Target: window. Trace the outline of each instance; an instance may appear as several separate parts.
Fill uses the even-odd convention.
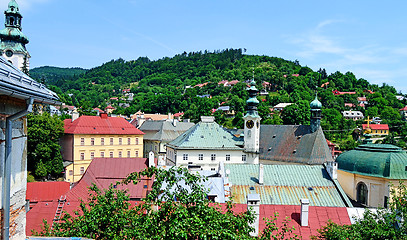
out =
[[[121,158],[122,158],[122,151],[119,151],[118,153],[118,157]]]
[[[110,138],[110,145],[113,145],[113,138]]]
[[[95,139],[93,138],[91,138],[91,144],[92,146],[95,145]]]
[[[139,139],[137,137],[136,139],[136,145],[140,144],[139,143]]]
[[[81,146],[85,145],[85,139],[83,138],[81,138],[80,141]]]
[[[362,182],[359,182],[357,186],[357,202],[362,204],[367,205],[368,191],[366,184]]]
[[[83,174],[85,170],[84,171],[84,167],[80,167],[80,174]]]
[[[119,145],[122,145],[122,138],[119,138]]]
[[[103,150],[100,154],[101,158],[104,158],[105,156]]]
[[[104,138],[101,138],[101,145],[104,145]]]
[[[215,168],[211,168],[211,171],[215,171]]]
[[[131,138],[127,138],[127,144],[130,145],[131,143]]]
[[[246,155],[242,155],[242,161],[246,162],[244,161],[248,160],[246,159]]]
[[[183,154],[183,160],[186,161],[188,160],[188,154]]]
[[[113,152],[110,152],[110,158],[113,158],[114,155]]]
[[[226,156],[226,161],[230,161],[230,155],[228,153]]]
[[[211,161],[215,161],[216,159],[216,154],[211,154]]]
[[[139,151],[135,151],[135,156],[138,157],[139,155]]]
[[[90,154],[90,158],[93,159],[94,159],[94,152],[91,152]]]
[[[127,156],[129,159],[131,154],[130,151],[127,151]]]
[[[85,158],[85,153],[83,152],[81,153],[80,154],[80,160],[84,160]]]
[[[198,158],[201,162],[203,159],[203,154],[199,154],[198,157]]]
[[[72,176],[73,174],[73,170],[69,170],[69,175]]]

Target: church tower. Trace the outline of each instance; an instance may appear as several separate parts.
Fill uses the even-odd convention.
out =
[[[260,130],[260,122],[261,118],[258,114],[257,110],[257,106],[259,102],[257,98],[258,91],[255,85],[257,85],[253,79],[250,86],[247,90],[249,94],[249,99],[246,101],[247,105],[247,114],[243,117],[244,121],[244,152],[249,153],[249,158],[251,154],[254,155],[250,157],[254,158],[254,163],[258,163],[259,144]]]
[[[19,6],[15,0],[9,0],[8,8],[5,12],[5,28],[0,31],[0,41],[1,39],[0,48],[1,54],[4,58],[10,62],[16,67],[26,73],[28,73],[29,67],[29,60],[30,56],[25,46],[29,41],[27,37],[22,33],[22,29],[21,24],[22,20],[22,16],[19,11]]]
[[[322,107],[322,103],[318,100],[317,95],[316,95],[315,99],[310,103],[311,113],[310,125],[310,129],[311,133],[316,132],[320,126],[322,111],[321,112]]]

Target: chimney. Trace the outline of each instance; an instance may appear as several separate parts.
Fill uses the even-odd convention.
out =
[[[224,163],[223,161],[220,161],[219,164],[218,172],[221,177],[223,177],[225,176],[224,173],[225,172],[224,168],[225,170]]]
[[[72,122],[79,118],[79,113],[77,112],[72,112]]]
[[[108,118],[108,114],[106,113],[101,113],[100,116],[102,119],[107,119]]]
[[[258,183],[261,185],[263,185],[264,181],[264,168],[263,164],[259,164],[259,172]]]
[[[300,213],[301,226],[308,226],[309,210],[309,199],[301,199],[301,215]]]
[[[256,238],[259,234],[259,224],[260,216],[259,218],[260,210],[260,198],[259,194],[248,194],[247,197],[247,209],[252,211],[255,217],[255,219],[253,223],[251,225],[254,229],[254,231],[249,234],[252,236],[256,236]]]
[[[328,173],[332,180],[336,180],[337,178],[337,172],[338,166],[337,162],[333,161],[329,161],[328,163],[327,161],[327,165],[326,169]]]
[[[148,157],[148,163],[149,167],[151,167],[155,166],[154,157],[154,153],[151,151],[150,150]]]

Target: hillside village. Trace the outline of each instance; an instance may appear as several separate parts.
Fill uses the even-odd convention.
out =
[[[360,227],[373,216],[377,216],[378,229],[389,227],[393,239],[406,239],[406,189],[403,181],[407,180],[407,101],[405,96],[389,85],[378,86],[357,78],[351,72],[327,74],[324,68],[315,71],[297,62],[273,57],[244,55],[242,49],[227,49],[223,51],[186,53],[154,61],[144,57],[134,61],[114,60],[89,70],[48,67],[29,69],[28,38],[22,33],[20,8],[15,0],[10,0],[5,15],[5,28],[0,32],[1,48],[0,67],[1,133],[2,239],[52,239],[38,237],[86,237],[94,239],[216,239],[271,239],[276,236],[298,239],[334,239],[332,232],[342,230],[341,234],[365,234],[365,240],[376,234]]]

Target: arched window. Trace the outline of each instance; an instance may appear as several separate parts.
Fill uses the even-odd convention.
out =
[[[361,182],[359,182],[357,186],[357,202],[362,204],[367,205],[368,195],[368,189],[365,183]]]
[[[10,19],[10,25],[14,25],[14,18],[12,16]]]

